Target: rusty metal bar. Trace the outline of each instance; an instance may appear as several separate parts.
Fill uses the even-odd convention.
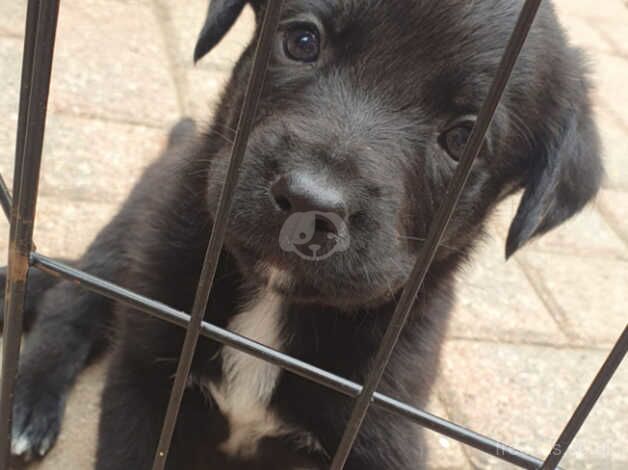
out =
[[[29,0],[26,26],[16,152],[14,184],[14,204],[11,211],[11,221],[8,272],[4,309],[5,316],[2,355],[2,373],[0,393],[0,470],[8,470],[11,450],[11,432],[13,397],[18,368],[19,353],[22,333],[22,321],[26,284],[32,241],[47,105],[59,5],[59,0]]]
[[[541,460],[520,451],[500,442],[382,394],[376,392],[373,397],[374,405],[410,420],[433,431],[444,435],[522,468],[537,469],[542,464]],[[47,273],[70,281],[90,291],[126,305],[157,318],[183,328],[188,327],[190,315],[91,275],[37,253],[31,253],[31,263],[33,267]],[[207,322],[201,322],[201,335],[269,362],[313,382],[353,398],[358,397],[363,389],[361,385],[275,350],[249,339]]]
[[[192,309],[190,322],[186,334],[162,430],[153,465],[153,470],[163,470],[165,465],[181,402],[201,329],[201,324],[205,314],[220,255],[224,241],[233,199],[239,175],[239,171],[246,149],[248,139],[253,127],[262,90],[268,62],[272,51],[274,35],[279,23],[283,0],[269,0],[266,5],[260,33],[252,68],[233,146],[227,175],[223,186],[213,227]]]
[[[478,115],[477,120],[448,189],[444,201],[439,209],[431,226],[424,246],[401,296],[373,363],[362,392],[356,401],[351,415],[331,465],[331,470],[342,470],[348,458],[373,398],[396,344],[409,316],[454,210],[468,178],[474,161],[481,149],[485,135],[491,123],[498,105],[542,0],[526,0],[505,50],[487,98]]]
[[[554,470],[560,462],[594,406],[626,355],[628,348],[628,324],[594,379],[585,395],[557,440],[543,464],[540,470]]]

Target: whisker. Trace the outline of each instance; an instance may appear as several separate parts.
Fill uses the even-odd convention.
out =
[[[427,239],[423,238],[408,236],[397,235],[398,240],[399,239],[412,240],[412,241],[425,242],[426,240]],[[450,246],[440,242],[439,246],[441,246],[450,250],[458,252],[462,252],[462,250]]]
[[[229,137],[223,133],[219,131],[214,128],[210,128],[206,133],[208,136],[212,134],[215,134],[223,139],[230,144],[233,145],[234,142],[232,138]]]

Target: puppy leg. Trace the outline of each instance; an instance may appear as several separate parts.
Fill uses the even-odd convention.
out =
[[[112,319],[112,302],[98,295],[93,294],[68,281],[60,281],[46,291],[36,304],[37,318],[25,340],[21,353],[14,400],[12,434],[12,454],[24,460],[43,457],[55,443],[60,429],[66,398],[79,373],[86,365],[89,359],[102,351],[107,343],[107,329]],[[119,223],[115,221],[102,231],[79,263],[79,268],[102,278],[115,280],[122,265],[120,260],[109,255],[115,250]]]
[[[67,396],[79,373],[86,365],[90,357],[103,350],[106,339],[106,329],[111,317],[111,305],[108,300],[81,290],[69,282],[61,282],[47,291],[38,306],[40,316],[27,337],[21,354],[14,403],[12,433],[12,454],[24,460],[43,457],[56,441],[60,428]]]
[[[55,442],[60,428],[66,397],[80,372],[92,357],[103,350],[108,342],[107,328],[112,319],[112,303],[101,296],[93,294],[67,281],[62,281],[45,291],[45,279],[34,270],[31,282],[35,288],[39,285],[46,293],[33,309],[39,316],[26,340],[21,356],[15,398],[13,430],[13,453],[26,459],[43,456]],[[158,187],[162,171],[162,159],[168,160],[177,145],[182,145],[194,137],[194,123],[189,120],[184,120],[173,129],[167,149],[160,159],[147,170],[118,215],[101,231],[86,253],[77,264],[78,268],[98,277],[123,285],[128,275],[129,265],[133,259],[128,252],[138,252],[132,245],[143,243],[133,237],[135,223],[143,223],[143,215],[155,209],[154,188]],[[37,294],[29,297],[36,300]]]
[[[160,435],[169,399],[174,371],[172,367],[155,364],[139,364],[131,357],[117,351],[111,364],[102,399],[97,456],[95,470],[151,470]],[[202,444],[208,435],[209,412],[205,400],[198,392],[186,391],[178,417],[176,429],[170,449],[166,469],[171,470],[192,470],[197,468],[207,468],[207,460],[199,467],[199,449],[208,446]]]
[[[102,398],[96,466],[96,470],[150,470],[158,439],[165,408],[167,404],[167,396],[163,392],[163,384],[157,385],[141,371],[134,371],[121,360],[114,360],[111,365]]]

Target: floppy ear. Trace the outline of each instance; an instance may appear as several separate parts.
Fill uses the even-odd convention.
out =
[[[196,62],[206,55],[213,47],[217,45],[233,25],[247,3],[246,0],[210,0],[207,16],[194,50],[194,61]]]
[[[506,258],[510,257],[521,247],[532,238],[543,234],[556,227],[581,210],[596,194],[600,186],[603,175],[603,169],[599,151],[599,140],[596,128],[590,114],[589,106],[585,105],[581,110],[570,109],[552,145],[541,144],[540,158],[536,158],[524,184],[525,190],[519,207],[510,228],[506,245]]]

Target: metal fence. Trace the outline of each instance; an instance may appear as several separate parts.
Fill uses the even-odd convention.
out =
[[[32,241],[47,104],[58,13],[60,0],[29,0],[24,45],[14,177],[14,203],[0,175],[0,202],[10,221],[9,265],[6,289],[2,371],[0,397],[0,470],[8,470],[10,457],[12,408],[22,331],[22,322],[28,270],[33,268],[76,283],[91,291],[186,329],[186,334],[152,470],[164,470],[169,448],[196,345],[201,335],[262,359],[318,384],[355,399],[352,413],[331,464],[331,470],[342,470],[370,406],[379,407],[522,468],[547,470],[556,468],[602,392],[628,351],[628,326],[623,332],[583,398],[546,458],[542,460],[488,437],[377,392],[377,387],[435,255],[437,248],[453,212],[518,57],[542,0],[526,0],[508,43],[486,100],[481,109],[464,152],[414,268],[404,289],[365,383],[358,384],[279,352],[203,320],[223,243],[239,170],[253,124],[271,50],[272,38],[279,22],[282,0],[268,0],[256,49],[254,62],[232,152],[231,159],[191,313],[182,312],[51,259],[37,252]]]

